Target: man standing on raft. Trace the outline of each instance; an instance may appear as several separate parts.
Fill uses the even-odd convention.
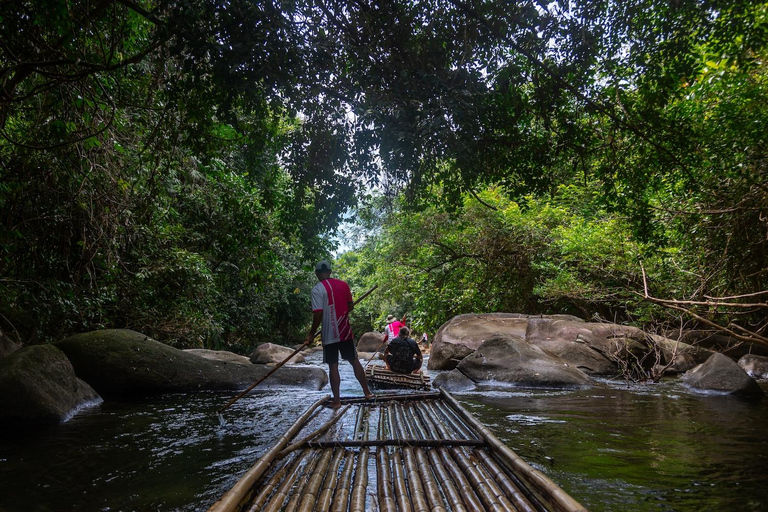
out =
[[[307,343],[311,343],[314,338],[314,333],[322,323],[321,337],[323,348],[323,362],[329,365],[329,377],[333,398],[328,407],[335,408],[340,408],[340,393],[339,354],[352,365],[355,376],[361,385],[366,398],[370,399],[374,397],[368,386],[364,369],[359,361],[354,344],[349,315],[354,306],[351,290],[346,282],[330,277],[331,269],[328,261],[321,261],[316,264],[315,272],[319,282],[311,291],[311,302],[313,313],[313,319],[311,328],[307,338]]]

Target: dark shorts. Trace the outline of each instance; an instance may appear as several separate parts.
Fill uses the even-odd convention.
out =
[[[357,358],[357,355],[353,339],[347,340],[323,346],[323,363],[331,365],[332,364],[338,364],[339,360],[339,353],[341,353],[341,358],[347,361],[352,361]]]

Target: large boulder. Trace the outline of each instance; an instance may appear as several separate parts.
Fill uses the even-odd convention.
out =
[[[456,316],[441,326],[435,335],[428,364],[428,370],[449,370],[455,368],[461,360],[478,349],[483,342],[493,336],[503,334],[524,338],[528,323],[528,316],[520,314],[500,313],[491,314],[468,314]]]
[[[739,359],[738,364],[750,377],[760,380],[768,379],[768,357],[751,354],[748,354],[743,356]]]
[[[548,318],[529,318],[525,337],[526,341],[562,358],[571,365],[589,374],[600,375],[614,375],[620,370],[617,361],[628,359],[630,353],[638,356],[637,360],[641,360],[648,348],[644,342],[645,334],[637,328],[608,323],[596,323],[578,322]]]
[[[51,345],[36,345],[23,348],[0,360],[0,424],[58,423],[67,419],[82,407],[100,403],[101,399],[91,387],[77,377],[70,362],[62,351]]]
[[[665,373],[675,374],[684,373],[703,363],[715,353],[711,350],[696,346],[690,345],[681,341],[670,339],[660,336],[651,334],[649,337],[661,352],[662,356],[659,361],[659,369],[663,368]]]
[[[295,349],[271,343],[263,343],[254,350],[249,357],[250,362],[254,364],[276,364],[283,361],[296,351]],[[289,363],[301,363],[305,362],[305,358],[300,352],[290,358]]]
[[[70,360],[78,376],[87,382],[102,395],[141,395],[202,390],[234,390],[243,389],[265,375],[270,370],[261,364],[248,366],[224,361],[215,361],[182,351],[156,341],[140,333],[130,330],[112,329],[90,332],[69,337],[57,344]],[[276,372],[260,385],[261,388],[286,386],[318,390],[327,384],[327,374],[319,367],[284,367]]]
[[[527,343],[522,337],[503,334],[490,337],[475,351],[460,362],[456,368],[473,382],[488,385],[503,383],[526,387],[585,387],[591,385],[592,381],[585,373],[570,365],[562,359],[549,353],[537,346]]]
[[[751,377],[733,360],[722,354],[714,353],[707,361],[688,372],[682,378],[683,382],[693,389],[705,391],[713,391],[730,394],[755,395],[762,395],[763,392],[758,383]]]
[[[376,332],[367,332],[361,336],[357,344],[357,352],[371,353],[385,350],[382,346],[385,334]]]
[[[196,355],[208,359],[218,361],[222,361],[249,366],[253,364],[248,357],[237,354],[227,351],[222,351],[203,349],[185,349],[184,352]]]

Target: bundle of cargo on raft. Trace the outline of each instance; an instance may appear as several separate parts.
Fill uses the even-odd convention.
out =
[[[430,378],[425,372],[421,371],[417,373],[403,374],[394,372],[381,365],[374,365],[366,366],[365,373],[370,386],[380,389],[399,388],[422,389],[426,390],[430,389]]]
[[[288,430],[225,495],[210,507],[209,512],[296,510],[301,511],[363,512],[368,510],[421,512],[426,511],[582,511],[587,510],[541,472],[531,467],[480,423],[447,392],[442,390],[438,393],[406,394],[379,396],[370,401],[359,398],[342,398],[342,409],[332,412],[322,407],[331,399],[327,396],[310,406]],[[352,431],[352,438],[338,434]]]

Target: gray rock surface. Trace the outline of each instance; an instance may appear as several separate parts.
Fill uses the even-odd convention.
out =
[[[293,353],[295,349],[271,343],[263,343],[256,348],[251,354],[249,358],[250,362],[256,364],[273,364],[280,363]],[[287,364],[292,364],[305,362],[305,358],[300,352],[291,358]]]
[[[494,335],[483,343],[476,351],[462,360],[456,368],[475,383],[492,384],[496,382],[505,383],[525,387],[586,387],[592,384],[591,379],[583,372],[571,366],[567,362],[535,345],[529,344],[521,336],[505,335]]]
[[[768,357],[751,354],[748,354],[743,356],[739,359],[738,364],[749,376],[755,379],[762,380],[768,379]]]
[[[0,334],[0,358],[6,357],[22,347],[16,343],[9,337],[1,333]]]
[[[473,390],[477,387],[475,383],[460,371],[457,369],[440,373],[432,382],[432,386],[435,388],[443,388],[450,392],[460,392]]]
[[[78,376],[87,382],[103,396],[114,395],[138,395],[205,390],[233,390],[244,389],[266,374],[270,370],[262,365],[247,366],[229,362],[209,360],[168,346],[137,332],[129,330],[112,329],[89,332],[69,337],[57,344],[70,360]],[[298,387],[306,389],[319,390],[327,383],[327,374],[320,367],[283,367],[261,384],[260,389],[272,387]]]
[[[693,389],[705,391],[713,391],[730,394],[757,395],[764,394],[757,382],[751,377],[735,362],[723,354],[715,353],[704,363],[689,371],[682,378],[683,382]]]
[[[247,357],[227,351],[222,351],[203,349],[185,349],[184,352],[196,355],[208,359],[218,361],[222,361],[249,366],[253,364],[248,357]]]
[[[456,316],[441,326],[435,335],[428,364],[428,370],[449,370],[455,368],[461,360],[476,350],[487,339],[498,334],[515,335],[524,338],[528,323],[528,316],[519,314],[496,313],[492,314],[469,314]]]
[[[56,423],[66,420],[81,407],[101,403],[101,398],[90,386],[77,378],[70,362],[62,351],[51,345],[35,345],[23,348],[0,360],[0,424],[8,425],[15,424]]]
[[[378,351],[383,352],[386,347],[382,347],[384,336],[384,334],[376,332],[366,332],[359,338],[357,345],[357,352],[363,352],[370,353]]]

